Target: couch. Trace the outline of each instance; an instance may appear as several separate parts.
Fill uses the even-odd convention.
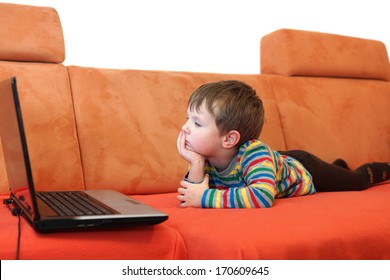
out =
[[[23,217],[20,222],[20,259],[159,259],[265,259],[270,260],[293,259],[390,259],[390,181],[384,182],[364,191],[319,193],[308,196],[276,200],[273,207],[265,209],[215,209],[181,208],[176,198],[179,183],[187,169],[187,163],[177,154],[176,141],[180,129],[185,120],[187,99],[194,89],[206,82],[228,79],[239,79],[253,86],[264,102],[267,120],[260,138],[275,150],[304,149],[330,162],[338,158],[344,158],[352,168],[369,161],[390,161],[390,63],[385,45],[380,41],[312,31],[281,29],[261,37],[261,74],[229,74],[99,68],[65,65],[64,37],[59,16],[54,8],[0,3],[0,80],[17,76],[35,183],[38,190],[65,189],[115,189],[168,213],[170,219],[158,225],[88,231],[40,234],[34,231]],[[0,205],[0,259],[15,259],[19,218],[13,216],[5,205]],[[9,195],[3,155],[0,147],[0,191],[2,200]]]

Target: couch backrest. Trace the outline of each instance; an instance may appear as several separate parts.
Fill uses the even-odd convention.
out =
[[[129,70],[117,70],[90,68],[71,66],[69,70],[72,89],[84,171],[86,188],[112,188],[128,194],[137,194],[176,191],[188,167],[187,163],[178,156],[176,143],[179,132],[185,121],[188,97],[200,85],[207,82],[228,79],[238,79],[248,83],[255,88],[264,101],[266,114],[266,122],[263,135],[264,140],[276,148],[281,149],[285,148],[276,102],[269,84],[258,75],[234,75],[195,73]]]
[[[24,118],[28,144],[36,187],[40,189],[58,189],[66,187],[80,189],[84,187],[81,165],[68,73],[66,67],[61,64],[65,57],[63,33],[57,12],[51,8],[0,3],[0,81],[16,75]],[[3,157],[3,152],[0,147],[0,193],[9,191]]]
[[[287,149],[303,149],[313,152],[328,161],[332,161],[339,157],[345,158],[353,168],[364,162],[373,161],[390,161],[390,112],[389,108],[390,100],[390,68],[388,54],[384,44],[377,41],[323,33],[286,29],[282,29],[269,34],[263,37],[261,43],[261,68],[262,76],[267,77],[272,86],[278,105]]]
[[[304,149],[314,153],[328,161],[341,157],[346,159],[352,167],[367,161],[390,161],[390,81],[390,66],[386,49],[382,42],[322,33],[283,29],[265,36],[261,42],[261,75],[247,75],[104,69],[62,65],[65,55],[63,36],[58,13],[52,8],[27,6],[0,3],[0,79],[6,79],[12,76],[17,76],[35,182],[38,189],[91,189],[112,188],[127,194],[140,194],[175,191],[187,168],[187,163],[179,157],[176,147],[176,140],[180,129],[185,120],[187,100],[194,89],[206,82],[228,79],[239,79],[254,87],[263,100],[266,113],[266,122],[260,138],[276,150],[293,149]],[[8,190],[2,151],[0,147],[0,193]]]
[[[17,76],[35,183],[38,189],[85,188],[89,189],[110,188],[129,194],[135,194],[176,191],[188,165],[179,157],[176,147],[176,140],[180,129],[185,120],[187,99],[195,88],[206,82],[227,79],[240,79],[252,85],[263,99],[266,111],[266,123],[263,130],[263,139],[277,149],[285,149],[276,101],[269,83],[258,75],[233,75],[152,71],[98,69],[73,66],[67,67],[61,64],[65,57],[64,43],[61,25],[57,12],[51,8],[0,3],[0,79],[6,79],[12,76]],[[0,148],[0,192],[8,191],[2,151]]]

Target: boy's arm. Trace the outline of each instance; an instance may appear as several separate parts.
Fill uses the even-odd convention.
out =
[[[204,190],[209,188],[209,184],[208,175],[205,176],[204,168],[205,162],[205,158],[201,155],[195,152],[188,149],[185,144],[185,133],[180,132],[177,142],[177,146],[179,153],[190,165],[189,170],[184,179],[181,183],[181,187],[177,189],[179,194],[177,198],[180,202],[180,207],[201,207],[201,198],[203,194]]]
[[[276,194],[276,169],[272,157],[269,152],[259,151],[261,152],[252,153],[250,157],[243,157],[241,164],[241,173],[243,174],[241,178],[241,183],[224,190],[214,189],[205,190],[201,202],[202,207],[213,208],[267,208],[273,205]]]
[[[185,144],[185,134],[182,132],[180,132],[177,142],[177,146],[180,156],[186,160],[189,164],[190,165],[189,170],[186,176],[186,179],[190,182],[196,183],[200,183],[203,181],[204,175],[204,168],[205,158],[201,155],[195,152],[188,149],[187,148]]]
[[[271,185],[258,182],[259,183],[254,183],[244,187],[234,187],[227,189],[222,190],[216,189],[208,189],[204,191],[202,196],[201,203],[201,207],[206,208],[268,208],[273,206],[275,198],[276,193],[275,188]]]
[[[203,182],[204,176],[204,159],[203,159],[199,162],[191,163],[189,169],[188,173],[186,174],[185,178],[188,182],[198,184]]]
[[[267,208],[273,205],[276,194],[276,178],[275,169],[271,158],[266,156],[261,163],[257,162],[252,162],[244,167],[243,174],[245,174],[242,186],[235,186],[222,190],[214,188],[209,190],[209,175],[206,174],[203,182],[196,184],[184,181],[181,182],[182,188],[178,189],[179,194],[178,199],[181,203],[182,208],[190,206],[208,208]]]

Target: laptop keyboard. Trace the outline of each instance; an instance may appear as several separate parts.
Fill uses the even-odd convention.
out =
[[[69,191],[65,192],[37,192],[36,195],[41,199],[60,216],[72,216],[95,215],[105,215],[114,214],[111,210],[106,208],[92,199],[88,197],[88,195],[82,192],[74,191]]]

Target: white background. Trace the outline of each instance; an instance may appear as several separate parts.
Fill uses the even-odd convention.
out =
[[[106,68],[194,71],[199,72],[242,73],[259,73],[259,50],[261,37],[279,28],[290,28],[324,32],[380,40],[390,47],[390,15],[386,0],[267,0],[111,0],[17,0],[8,2],[23,4],[54,7],[59,13],[64,32],[66,53],[65,64]]]
[[[180,279],[201,280],[276,280],[290,280],[339,279],[359,280],[363,279],[388,280],[390,276],[390,261],[386,260],[367,261],[355,260],[316,261],[276,260],[209,260],[173,261],[121,260],[113,261],[109,260],[81,261],[2,261],[1,277],[6,280],[11,279],[69,280],[74,279],[114,280],[118,279],[125,280],[158,280],[162,279],[173,280]],[[190,275],[123,275],[123,269],[128,267],[132,268],[159,269],[165,268],[171,270],[180,268],[184,274],[188,269],[194,270],[203,269],[208,273],[202,276]],[[224,267],[238,268],[245,267],[251,268],[268,267],[268,275],[253,274],[245,275],[217,274],[217,267],[222,272]]]

